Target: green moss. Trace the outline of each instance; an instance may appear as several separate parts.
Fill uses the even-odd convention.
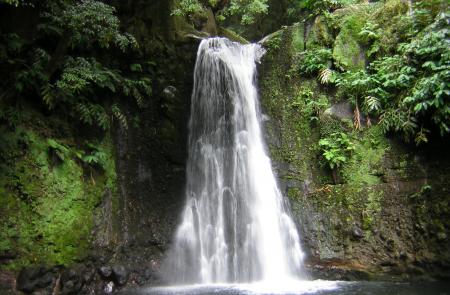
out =
[[[371,16],[371,21],[377,24],[381,29],[380,39],[378,41],[381,50],[385,53],[391,52],[397,47],[398,43],[402,42],[404,38],[408,36],[411,32],[409,31],[412,26],[413,19],[408,16],[408,1],[396,0],[387,0],[384,4],[379,6]]]
[[[219,31],[218,33],[219,35],[227,38],[233,41],[238,42],[242,44],[249,44],[249,41],[244,38],[235,32],[229,29],[224,28],[222,27],[218,27]]]
[[[316,17],[309,33],[307,37],[306,47],[308,50],[319,47],[330,47],[333,45],[334,39],[328,26],[327,21],[323,16]]]
[[[340,32],[337,37],[334,44],[333,53],[333,57],[335,61],[337,66],[343,69],[348,70],[355,70],[364,69],[365,65],[365,55],[363,50],[361,46],[358,42],[358,35],[364,25],[365,21],[361,16],[357,15],[352,15],[346,18]]]
[[[316,100],[320,95],[319,87],[314,79],[300,79],[295,73],[290,71],[292,66],[291,61],[296,50],[295,37],[298,33],[297,28],[291,27],[276,33],[273,37],[278,39],[277,46],[267,46],[268,51],[264,58],[260,81],[262,95],[261,99],[264,110],[272,119],[266,127],[269,134],[276,138],[278,143],[269,147],[273,159],[278,162],[286,162],[293,165],[293,169],[289,169],[287,177],[300,181],[308,178],[311,173],[308,163],[312,162],[315,156],[315,152],[312,148],[318,134],[311,119],[317,109],[312,106],[311,102]]]
[[[80,152],[75,147],[65,144],[64,140],[48,139],[28,128],[19,127],[13,133],[2,129],[3,139],[9,142],[9,147],[1,147],[1,155],[9,169],[1,169],[0,176],[0,227],[1,237],[0,252],[14,252],[17,258],[10,263],[2,266],[12,270],[31,263],[59,264],[66,265],[72,263],[86,256],[89,250],[94,208],[100,203],[103,192],[106,187],[113,189],[115,185],[115,168],[111,145],[107,137],[98,147],[107,156],[102,158],[101,169],[92,167],[82,163],[76,155]],[[65,147],[58,149],[55,154],[55,146]]]
[[[388,147],[388,143],[380,126],[376,126],[369,128],[359,135],[359,139],[355,143],[355,149],[349,161],[342,168],[341,173],[346,183],[358,185],[372,185],[380,183],[381,181],[379,177],[381,169],[382,161]]]
[[[292,32],[292,44],[294,52],[300,52],[305,50],[305,40],[304,36],[305,32],[305,28],[304,24],[297,23],[293,25]]]
[[[367,195],[367,199],[365,207],[362,212],[362,225],[363,229],[367,230],[371,228],[382,209],[382,202],[384,195],[383,191],[381,190],[376,190],[372,188],[370,188],[368,193]]]

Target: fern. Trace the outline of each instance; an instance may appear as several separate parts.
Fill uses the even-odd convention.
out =
[[[128,129],[128,124],[126,116],[123,113],[117,104],[114,104],[111,108],[113,115],[118,121],[122,127],[126,130]]]
[[[369,113],[372,112],[376,112],[380,110],[381,108],[381,104],[379,99],[375,97],[371,96],[366,96],[364,102],[364,106],[365,110]]]
[[[50,110],[54,107],[55,99],[53,91],[53,85],[48,83],[42,87],[41,95],[44,102]]]
[[[68,147],[64,145],[57,142],[56,140],[49,138],[47,141],[48,146],[53,150],[58,158],[62,161],[64,161],[68,155],[70,151]]]
[[[321,84],[328,84],[332,80],[333,72],[331,69],[327,68],[326,68],[322,70],[321,70],[318,77]]]
[[[338,168],[347,162],[355,148],[354,144],[351,138],[347,134],[342,132],[333,133],[328,136],[324,138],[320,139],[319,144],[322,149],[322,154],[328,165],[332,170]]]
[[[86,103],[80,103],[76,104],[75,108],[78,114],[81,121],[89,125],[93,125],[95,123],[104,130],[107,130],[109,127],[109,122],[110,120],[104,107],[98,104],[94,104],[85,102]]]

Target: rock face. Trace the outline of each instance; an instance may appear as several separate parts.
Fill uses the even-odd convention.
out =
[[[19,274],[17,281],[17,289],[26,293],[31,293],[36,290],[45,288],[50,286],[53,282],[54,278],[54,274],[52,270],[47,268],[43,266],[32,267],[23,269]]]
[[[143,103],[143,107],[138,109],[133,102],[122,106],[129,123],[128,130],[113,125],[111,134],[104,136],[109,140],[98,140],[107,147],[109,165],[106,173],[83,175],[83,166],[70,155],[63,166],[68,172],[64,177],[58,174],[58,181],[51,179],[45,180],[55,184],[56,190],[40,180],[55,172],[51,146],[38,133],[32,143],[36,145],[36,153],[43,162],[31,166],[39,168],[44,167],[48,173],[44,174],[39,171],[27,178],[22,177],[36,198],[42,202],[50,200],[53,213],[59,218],[37,224],[47,226],[57,234],[48,231],[35,238],[33,228],[28,231],[22,230],[20,237],[29,232],[33,241],[49,236],[55,239],[42,246],[43,252],[38,252],[31,242],[30,252],[34,250],[33,257],[43,260],[51,266],[26,268],[18,276],[17,289],[30,293],[38,290],[44,294],[52,294],[55,288],[61,294],[100,294],[105,290],[116,290],[126,285],[140,285],[159,280],[158,274],[160,263],[174,232],[184,200],[185,170],[187,131],[194,66],[199,39],[186,37],[198,33],[181,19],[170,16],[173,1],[158,0],[154,1],[113,1],[125,30],[132,33],[139,42],[139,52],[135,61],[149,68],[153,94]],[[0,269],[0,293],[13,288],[13,275]],[[0,264],[20,259],[21,252],[3,252],[3,242],[0,251]],[[81,130],[66,132],[63,127],[68,142],[84,139]],[[42,192],[50,191],[58,195],[55,199],[43,198],[35,192],[42,186]],[[56,211],[53,200],[59,201],[73,198],[73,204],[66,201],[62,210]],[[10,214],[27,225],[31,214],[17,214]],[[61,264],[65,267],[52,267],[53,264]],[[73,265],[79,262],[80,267]]]
[[[293,72],[294,55],[299,49],[298,44],[313,43],[317,46],[324,46],[321,40],[298,40],[298,25],[285,29],[276,36],[276,40],[265,40],[267,51],[259,70],[259,78],[262,108],[268,118],[265,122],[266,135],[274,166],[277,172],[281,189],[289,199],[301,233],[303,246],[308,258],[308,265],[313,277],[331,279],[365,279],[369,278],[398,279],[408,279],[426,274],[438,278],[448,276],[450,268],[450,250],[448,239],[450,228],[450,181],[450,156],[439,151],[449,149],[448,142],[438,140],[426,148],[418,148],[386,137],[375,123],[369,128],[365,126],[362,131],[354,132],[352,108],[347,102],[338,100],[333,87],[320,85],[315,77],[305,77]],[[331,133],[343,133],[350,137],[355,147],[347,162],[334,173],[338,174],[338,181],[324,163],[318,141]],[[326,102],[322,108],[311,108],[311,102]]]
[[[111,266],[111,275],[103,275],[104,278],[114,282],[114,289],[125,284],[141,284],[159,279],[157,274],[160,262],[176,227],[184,198],[187,127],[194,68],[198,39],[185,38],[185,27],[170,17],[171,1],[154,1],[143,3],[132,2],[119,4],[119,11],[128,31],[132,32],[141,46],[142,52],[139,62],[152,61],[156,73],[150,78],[154,82],[152,88],[152,97],[141,110],[128,105],[128,113],[134,117],[135,122],[126,130],[117,125],[113,134],[116,152],[117,186],[117,196],[112,208],[115,214],[112,218],[117,226],[114,231],[116,239],[104,247],[104,264]],[[102,236],[101,226],[96,233]],[[114,252],[114,260],[110,257]]]

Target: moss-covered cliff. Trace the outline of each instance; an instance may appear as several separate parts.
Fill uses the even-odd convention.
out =
[[[181,18],[172,17],[170,13],[173,5],[171,1],[154,1],[150,3],[132,2],[116,4],[117,13],[125,30],[133,34],[139,44],[139,49],[121,63],[140,64],[140,72],[146,74],[151,83],[152,93],[140,107],[125,97],[120,98],[120,109],[127,122],[127,126],[114,119],[106,131],[67,118],[67,109],[49,110],[33,97],[20,97],[21,106],[16,108],[3,101],[0,121],[0,293],[17,288],[26,292],[41,289],[50,294],[58,287],[63,294],[71,293],[101,292],[108,282],[114,281],[115,287],[125,284],[141,284],[156,280],[155,273],[174,230],[183,201],[185,155],[192,77],[199,32]],[[96,271],[101,267],[112,270],[103,275]],[[108,59],[114,59],[114,53],[108,53]],[[122,270],[120,280],[117,272]]]
[[[337,69],[355,71],[364,68],[370,51],[358,33],[370,20],[376,22],[387,35],[385,39],[395,43],[401,17],[407,10],[407,6],[400,1],[387,1],[386,4],[367,4],[355,5],[350,9],[338,10],[327,19],[319,17],[309,23],[295,24],[268,37],[263,43],[268,50],[260,67],[260,87],[263,109],[269,118],[266,122],[267,138],[282,190],[289,198],[301,232],[304,247],[309,259],[308,263],[314,276],[325,278],[409,278],[417,276],[444,277],[448,275],[450,252],[447,244],[450,227],[449,221],[449,156],[440,152],[448,143],[441,139],[425,148],[418,148],[385,135],[377,121],[368,123],[367,118],[363,118],[363,127],[358,130],[354,129],[354,108],[332,83],[324,84],[321,76],[299,70],[310,52],[333,52],[329,60]],[[343,158],[337,159],[332,170],[324,153],[333,141],[338,143],[330,151]],[[374,17],[368,20],[364,10],[369,10],[383,18]],[[388,15],[393,22],[389,22],[384,18]]]

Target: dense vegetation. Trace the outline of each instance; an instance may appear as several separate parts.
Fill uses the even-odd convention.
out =
[[[216,19],[222,21],[228,16],[235,15],[239,17],[242,24],[247,25],[255,22],[258,17],[261,17],[261,14],[266,14],[268,9],[267,0],[234,0],[230,1],[224,0],[182,0],[178,2],[178,7],[173,12],[172,14],[193,17],[199,14],[203,14],[205,9],[211,9]]]
[[[112,116],[126,128],[127,121],[118,104],[119,97],[133,97],[139,106],[143,106],[145,98],[151,94],[150,80],[142,74],[142,66],[138,64],[125,64],[119,61],[128,53],[137,50],[138,45],[133,37],[119,30],[120,22],[115,14],[115,8],[99,1],[84,0],[86,1],[53,1],[35,2],[31,1],[13,2],[20,9],[33,9],[33,14],[37,15],[36,29],[31,38],[25,38],[13,32],[2,34],[0,51],[2,74],[5,78],[0,86],[2,90],[1,100],[2,110],[0,117],[13,123],[20,104],[24,100],[36,97],[50,110],[61,113],[90,125],[98,126],[105,130],[109,128]]]
[[[125,129],[129,126],[128,120],[121,106],[131,99],[137,107],[143,107],[151,94],[150,81],[140,64],[123,62],[138,51],[138,44],[133,36],[121,31],[120,22],[115,13],[115,8],[100,1],[86,0],[82,1],[0,1],[1,8],[12,13],[32,14],[27,24],[31,28],[31,33],[12,27],[14,23],[4,27],[0,36],[0,74],[2,78],[0,84],[0,195],[1,228],[0,233],[0,254],[7,257],[20,257],[7,267],[14,269],[34,261],[44,261],[66,265],[85,255],[90,244],[89,237],[93,224],[92,213],[105,189],[115,192],[115,167],[109,131],[113,122]],[[85,136],[98,133],[102,136]]]
[[[276,60],[277,75],[265,85],[266,95],[278,100],[272,104],[276,116],[282,118],[282,130],[293,144],[285,145],[273,156],[298,167],[297,175],[288,175],[289,179],[298,181],[307,179],[313,160],[328,173],[321,181],[327,185],[316,191],[328,201],[356,210],[356,196],[366,190],[369,197],[363,205],[363,229],[368,230],[381,210],[382,193],[374,186],[381,184],[380,164],[388,148],[387,135],[422,148],[434,140],[448,140],[450,129],[450,65],[449,6],[446,0],[413,1],[393,0],[372,1],[339,0],[177,0],[171,2],[164,18],[182,20],[187,23],[176,23],[176,30],[200,29],[212,14],[218,28],[233,29],[250,39],[266,33],[267,27],[278,31],[282,24],[290,25],[271,35],[264,44],[269,51],[286,51],[288,41],[293,43],[292,60]],[[83,259],[91,244],[92,216],[106,193],[117,194],[114,144],[110,136],[118,129],[123,133],[139,123],[138,114],[154,102],[167,112],[163,116],[170,117],[177,100],[165,102],[163,96],[175,96],[177,91],[162,93],[175,77],[164,77],[158,66],[172,68],[163,61],[157,65],[153,56],[143,58],[142,47],[120,19],[116,1],[84,0],[0,0],[2,15],[20,18],[15,22],[1,21],[0,45],[0,261],[9,261],[2,266],[16,271],[23,266],[39,262],[68,265]],[[183,42],[195,40],[191,35],[169,45],[160,28],[152,40],[152,50],[173,54]],[[346,122],[330,119],[327,113],[331,106],[346,101],[352,106],[353,119]],[[149,128],[149,136],[167,136],[175,127],[164,122],[161,128]],[[444,215],[444,206],[437,202],[429,211]],[[433,225],[442,236],[446,227],[436,218]],[[426,219],[425,206],[419,206],[421,222]],[[229,33],[225,35],[243,41],[242,37]],[[280,77],[288,81],[285,85],[276,83]],[[408,166],[402,157],[399,169]],[[298,150],[309,159],[298,158]],[[143,27],[154,25],[143,21]],[[411,197],[420,201],[420,194]],[[285,36],[292,32],[292,40]]]
[[[450,66],[450,46],[448,26],[449,22],[448,5],[443,1],[417,1],[409,11],[407,5],[399,1],[389,1],[384,5],[359,6],[333,1],[337,7],[343,7],[340,11],[330,15],[330,9],[324,9],[318,4],[322,1],[315,1],[313,11],[326,21],[330,27],[341,27],[340,37],[347,33],[355,42],[353,55],[360,54],[360,48],[366,48],[365,64],[353,64],[339,56],[350,52],[342,52],[321,46],[308,48],[299,61],[298,70],[305,75],[317,75],[322,84],[332,84],[336,86],[340,96],[351,101],[355,109],[355,128],[361,128],[361,118],[365,116],[368,126],[375,120],[380,124],[385,132],[393,131],[402,134],[406,141],[413,140],[418,144],[428,141],[430,134],[448,135],[450,118],[449,84]],[[352,8],[356,12],[352,15],[344,16]]]

